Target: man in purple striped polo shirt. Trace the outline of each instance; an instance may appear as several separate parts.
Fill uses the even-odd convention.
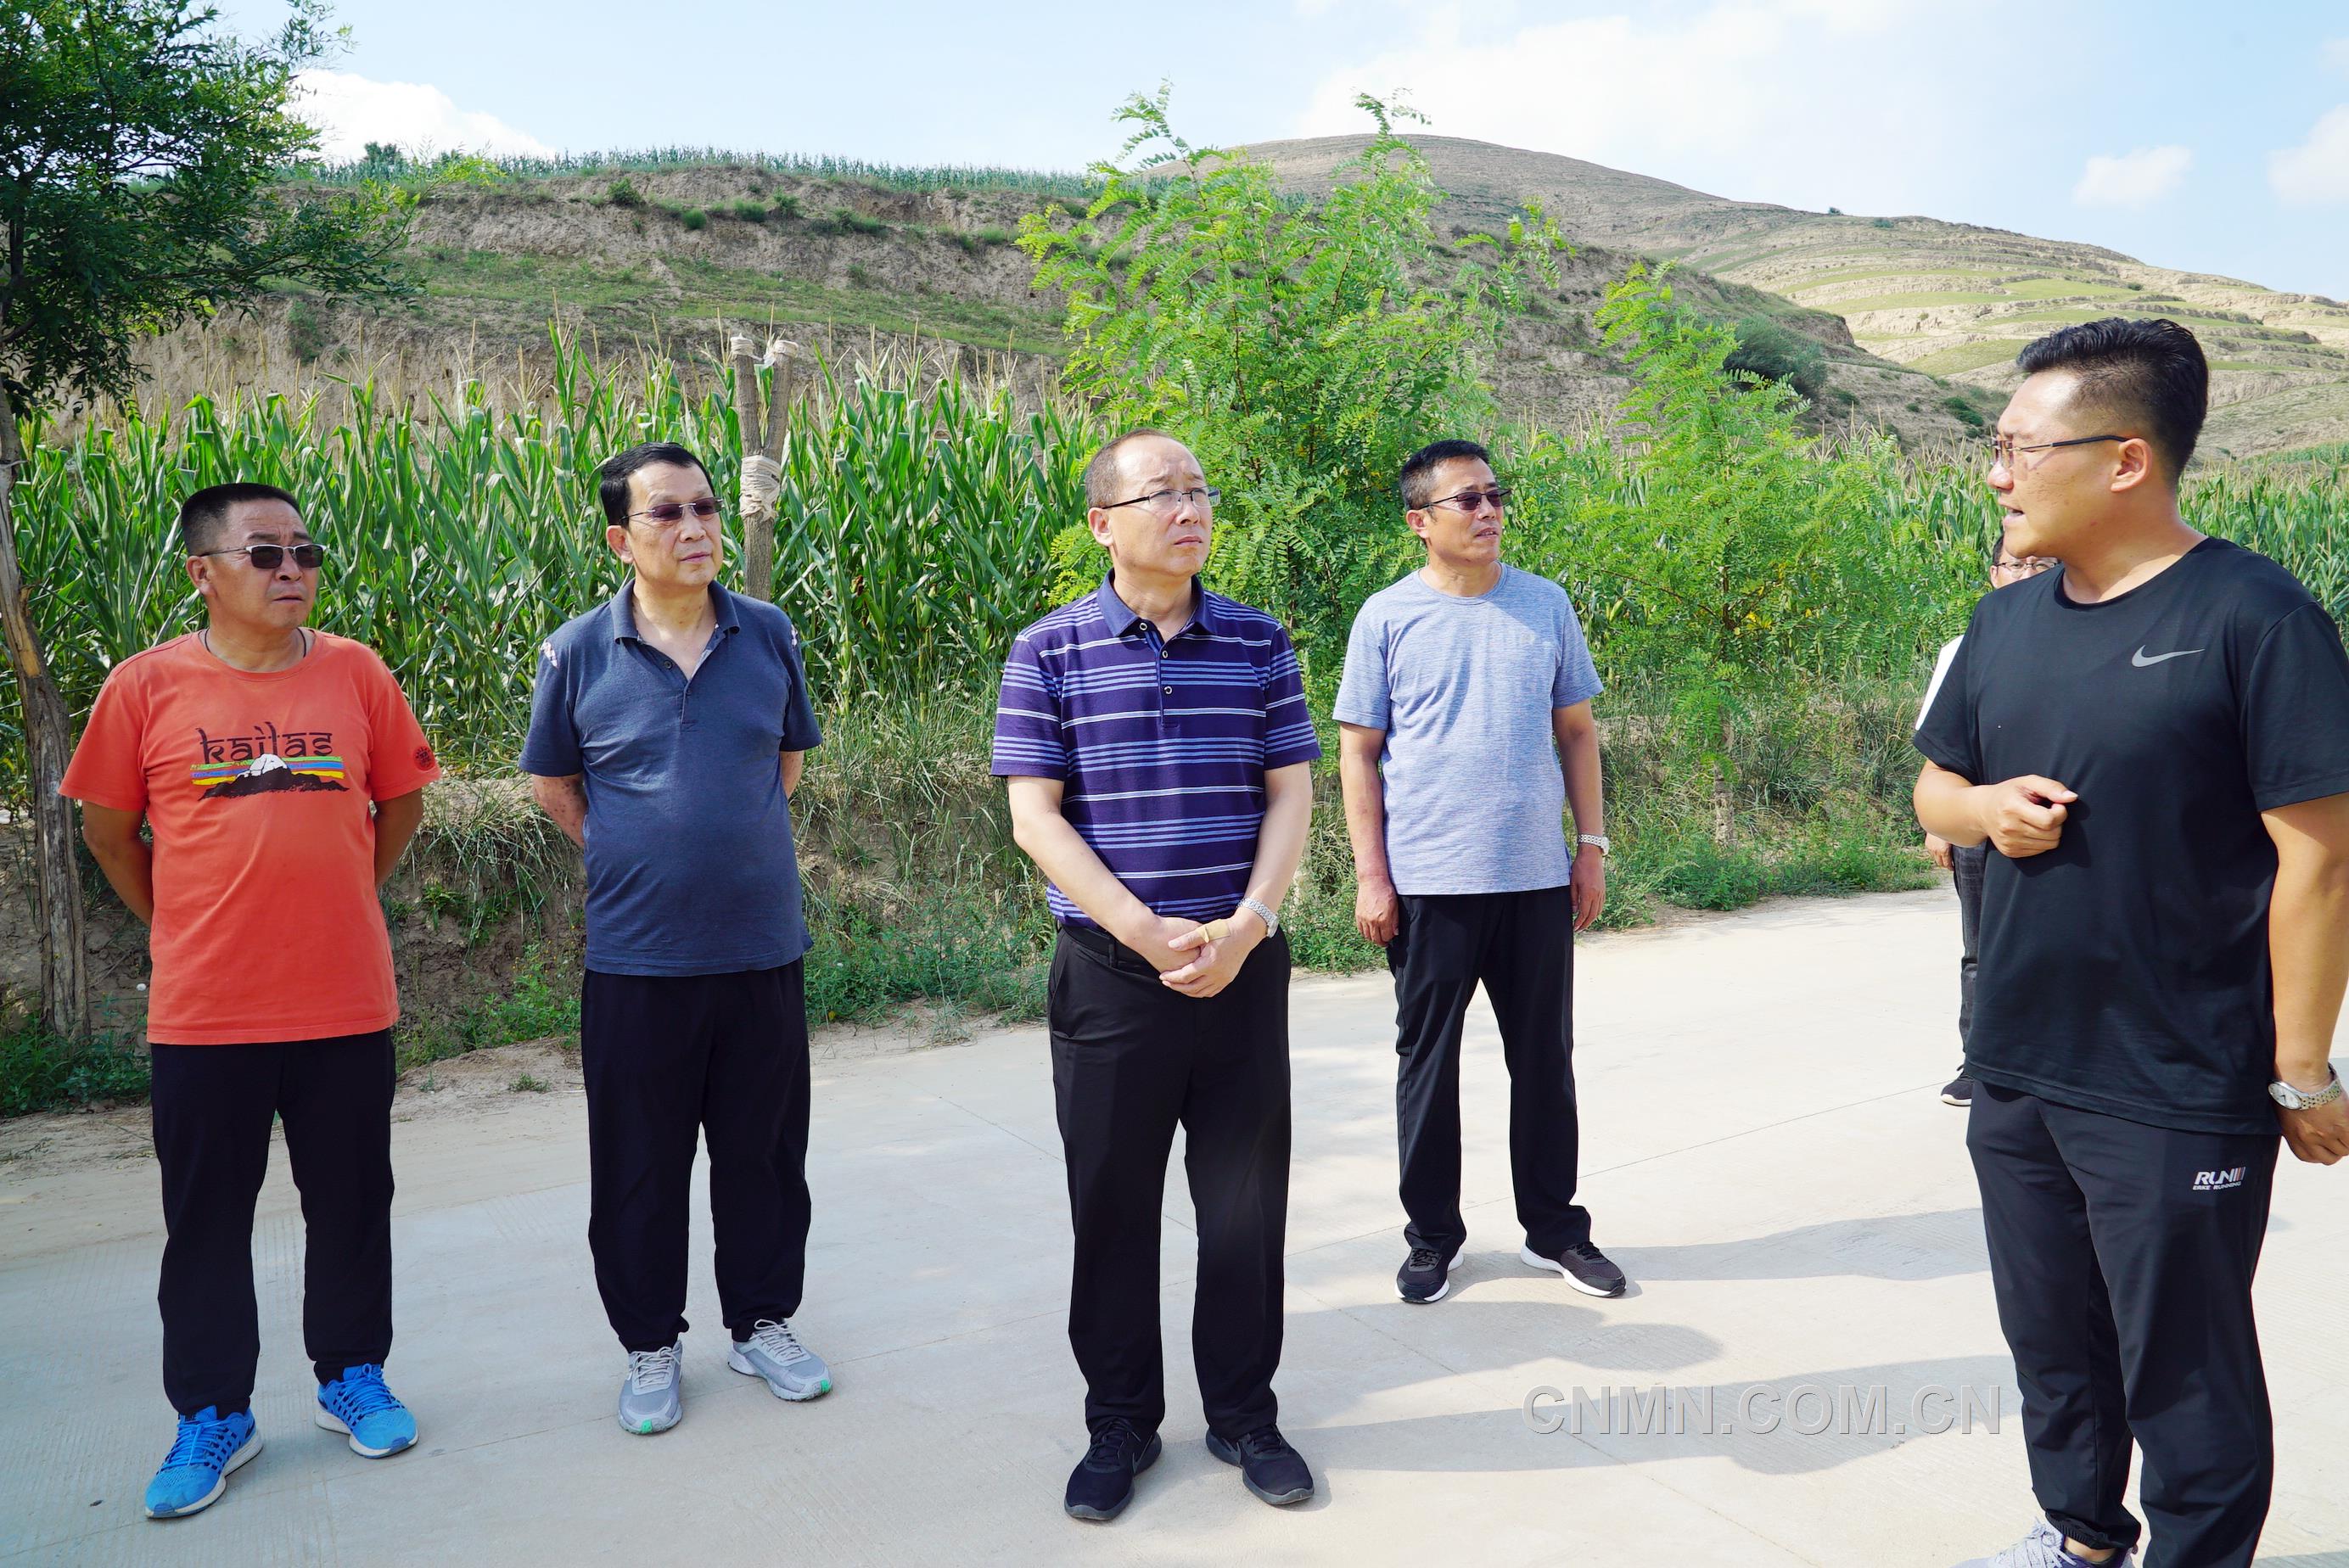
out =
[[[1291,964],[1276,913],[1301,860],[1310,811],[1309,764],[1319,756],[1290,641],[1278,621],[1196,583],[1210,550],[1215,498],[1193,453],[1159,431],[1124,434],[1096,453],[1085,471],[1089,527],[1112,565],[1100,588],[1045,616],[1019,634],[1009,658],[997,717],[992,771],[1007,778],[1016,840],[1050,881],[1050,904],[1060,924],[1047,1000],[1054,1081],[1075,1235],[1069,1336],[1086,1384],[1090,1449],[1071,1476],[1064,1507],[1076,1519],[1109,1521],[1132,1500],[1134,1476],[1158,1458],[1164,1401],[1158,1309],[1161,1200],[1174,1130],[1181,1123],[1199,1242],[1193,1340],[1210,1452],[1239,1468],[1249,1491],[1277,1506],[1312,1496],[1310,1470],[1278,1432],[1271,1381],[1281,1350],[1289,1118],[1287,993]]]

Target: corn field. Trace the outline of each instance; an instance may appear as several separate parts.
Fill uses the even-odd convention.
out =
[[[49,658],[78,721],[114,662],[198,623],[172,523],[181,497],[228,479],[260,479],[295,492],[329,554],[316,624],[372,645],[396,671],[438,748],[460,766],[509,768],[525,722],[538,644],[558,624],[609,595],[623,574],[605,543],[593,471],[605,457],[646,438],[676,438],[705,457],[721,498],[732,498],[741,448],[726,382],[688,393],[667,360],[631,373],[600,369],[560,336],[544,394],[496,408],[481,383],[415,417],[357,384],[331,424],[316,400],[191,401],[169,418],[127,411],[60,444],[37,440],[16,495],[26,574]],[[801,627],[818,697],[829,706],[980,692],[990,687],[1012,634],[1052,600],[1051,539],[1082,514],[1081,468],[1100,433],[1067,409],[1019,414],[1007,397],[950,379],[921,390],[910,377],[843,375],[827,366],[794,422],[778,511],[778,597]],[[2196,526],[2271,555],[2295,573],[2343,620],[2349,616],[2349,449],[2217,469],[2189,483],[2184,510]],[[1921,526],[1950,551],[1951,571],[1897,632],[1923,650],[1959,629],[1984,576],[1997,517],[1977,471],[1943,464],[1889,472],[1870,510],[1887,525]],[[21,794],[23,764],[13,685],[0,686],[0,798]],[[1526,562],[1574,582],[1571,521],[1554,533],[1556,562],[1526,537]]]
[[[238,478],[277,484],[302,498],[310,529],[330,552],[314,624],[367,642],[394,669],[437,747],[460,765],[510,767],[525,723],[538,645],[552,628],[611,594],[624,572],[606,546],[594,469],[611,454],[647,438],[677,439],[703,457],[730,511],[741,450],[727,384],[691,397],[667,366],[624,380],[559,340],[551,387],[539,403],[493,410],[478,383],[419,418],[384,408],[366,385],[351,387],[347,422],[325,424],[316,400],[191,401],[169,420],[131,415],[59,446],[38,442],[16,495],[25,565],[48,657],[78,722],[114,662],[198,624],[200,614],[173,526],[180,499],[199,487]],[[899,696],[991,680],[1013,633],[1048,605],[1050,535],[1082,514],[1081,474],[1089,434],[1066,413],[1018,414],[1007,399],[950,380],[923,393],[834,375],[827,366],[802,408],[784,457],[777,596],[802,630],[814,687],[830,703],[878,691]],[[13,685],[0,694],[0,789],[20,792],[23,761]]]

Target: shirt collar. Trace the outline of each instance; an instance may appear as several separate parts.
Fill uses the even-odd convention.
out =
[[[1123,637],[1143,622],[1143,617],[1130,607],[1114,591],[1113,573],[1105,575],[1094,596],[1099,609],[1114,635]],[[1218,627],[1213,606],[1213,596],[1194,578],[1194,606],[1192,617],[1179,636],[1213,634]]]
[[[633,608],[635,579],[631,576],[611,601],[611,634],[615,641],[640,640]],[[740,631],[740,614],[732,596],[719,584],[713,581],[709,590],[717,628],[729,633]]]

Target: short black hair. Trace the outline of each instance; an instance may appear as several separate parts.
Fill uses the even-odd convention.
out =
[[[1405,510],[1423,510],[1434,498],[1432,494],[1433,469],[1446,461],[1459,459],[1475,459],[1490,464],[1490,454],[1485,446],[1467,439],[1444,439],[1423,446],[1405,459],[1399,475],[1399,490]]]
[[[1134,441],[1154,438],[1181,442],[1164,430],[1149,428],[1137,428],[1122,433],[1101,447],[1088,461],[1083,473],[1083,483],[1088,508],[1108,506],[1122,499],[1117,494],[1120,480],[1119,459],[1124,448]]]
[[[243,503],[280,500],[301,514],[301,505],[294,495],[279,487],[254,481],[233,481],[199,489],[182,501],[176,522],[185,552],[191,556],[216,549],[232,509]]]
[[[2209,407],[2209,367],[2196,335],[2181,324],[2168,319],[2109,317],[2064,327],[2029,343],[2015,362],[2026,376],[2063,369],[2076,377],[2075,399],[2113,416],[2125,428],[2113,433],[2140,436],[2157,450],[2173,487],[2193,454]]]
[[[639,469],[658,465],[689,466],[698,469],[715,491],[707,466],[692,451],[675,442],[658,441],[639,444],[609,459],[599,467],[599,500],[610,525],[626,528],[630,513],[630,480]]]

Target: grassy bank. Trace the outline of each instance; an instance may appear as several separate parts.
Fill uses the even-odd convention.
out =
[[[794,807],[813,949],[805,961],[810,1016],[814,1023],[876,1023],[917,1006],[909,1026],[943,1043],[978,1020],[1040,1018],[1051,934],[1040,882],[1012,843],[1001,783],[988,775],[991,692],[833,714]],[[1601,700],[1614,855],[1605,929],[1644,924],[1674,909],[1730,910],[1775,895],[1847,892],[1921,885],[1929,879],[1904,803],[1912,769],[1899,738],[1913,694],[1888,683],[1789,704],[1738,729],[1736,835],[1725,849],[1712,840],[1710,774],[1689,764],[1668,717],[1642,708],[1661,695],[1631,687]],[[577,859],[510,777],[491,774],[434,787],[417,846],[387,893],[406,1007],[397,1036],[403,1068],[523,1040],[576,1035],[581,943]],[[0,1031],[0,1115],[143,1099],[147,1061],[131,1031],[117,1027],[84,1047],[65,1047],[25,1022]],[[1316,779],[1319,803],[1305,865],[1284,913],[1299,965],[1327,973],[1375,968],[1383,955],[1353,930],[1353,868],[1339,799],[1332,727]],[[94,905],[111,899],[93,879]]]

